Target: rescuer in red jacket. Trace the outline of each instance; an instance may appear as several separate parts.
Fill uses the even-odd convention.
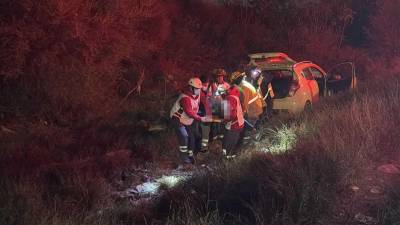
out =
[[[225,70],[221,68],[212,71],[213,83],[212,81],[211,88],[211,94],[212,92],[211,100],[212,114],[218,116],[218,117],[222,117],[221,104],[222,98],[221,93],[229,89],[230,85],[225,80],[225,76],[226,78],[227,74]],[[223,137],[223,127],[219,124],[215,124],[215,123],[211,125],[211,135],[213,139],[218,139],[216,138],[222,139]]]
[[[209,77],[205,75],[204,75],[199,78],[202,82],[202,86],[200,96],[200,106],[198,115],[201,116],[205,117],[209,120],[212,120],[212,110],[211,105],[212,93],[210,81]],[[203,153],[207,152],[210,138],[211,122],[202,122],[200,126],[201,130],[201,146],[200,148]]]
[[[188,88],[181,93],[171,109],[170,114],[175,131],[178,138],[179,144],[179,150],[181,158],[184,163],[194,163],[193,152],[196,148],[195,139],[200,135],[199,133],[198,122],[201,121],[207,122],[207,119],[198,115],[199,106],[200,102],[200,94],[202,86],[202,83],[200,79],[196,77],[189,79]]]
[[[230,159],[236,157],[235,150],[242,130],[244,126],[244,120],[243,113],[240,101],[240,91],[238,87],[232,86],[234,87],[229,88],[228,92],[224,99],[222,103],[224,117],[225,129],[224,135],[222,143],[223,153],[227,159]]]

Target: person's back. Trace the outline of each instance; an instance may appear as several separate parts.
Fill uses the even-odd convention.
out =
[[[235,151],[238,141],[240,137],[240,134],[244,126],[244,119],[241,105],[239,97],[240,97],[240,93],[238,88],[233,87],[229,89],[228,94],[224,99],[223,103],[224,111],[225,133],[222,143],[223,153],[228,159],[236,157]]]
[[[264,104],[262,99],[259,95],[257,91],[254,86],[245,80],[243,79],[241,83],[240,82],[240,86],[243,92],[244,98],[242,107],[244,112],[247,113],[247,118],[257,120],[262,113],[263,111],[263,106]]]

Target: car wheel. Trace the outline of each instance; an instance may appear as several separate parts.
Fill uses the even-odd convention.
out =
[[[304,112],[307,113],[312,112],[312,105],[310,101],[307,101],[305,104],[304,108]]]

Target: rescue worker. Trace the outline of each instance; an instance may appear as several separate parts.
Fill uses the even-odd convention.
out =
[[[271,114],[273,106],[272,98],[274,97],[274,93],[273,91],[271,82],[273,78],[269,73],[262,73],[262,72],[256,65],[252,64],[251,64],[246,67],[245,72],[246,77],[245,79],[254,86],[259,94],[262,98],[264,102],[263,111],[263,116],[269,118]]]
[[[241,100],[242,107],[245,120],[245,128],[243,131],[243,139],[245,142],[250,139],[251,134],[256,131],[256,126],[262,114],[265,103],[261,97],[252,84],[251,84],[245,80],[245,74],[237,71],[230,75],[229,80],[231,84],[237,87],[241,90],[243,97]]]
[[[240,95],[239,88],[231,87],[228,91],[227,95],[223,95],[224,99],[222,103],[224,115],[223,120],[225,124],[225,129],[224,136],[222,142],[223,155],[228,159],[236,158],[236,154],[235,150],[240,137],[241,132],[244,126],[244,119],[241,104],[239,99]]]
[[[211,86],[209,77],[205,75],[204,75],[199,78],[202,82],[202,86],[200,96],[200,103],[199,112],[198,114],[203,117],[206,117],[209,121],[213,120],[212,119],[211,98],[212,96]],[[211,122],[206,122],[202,122],[200,126],[201,130],[201,143],[200,152],[205,153],[208,151],[209,142],[210,138]]]
[[[211,85],[212,96],[211,101],[212,110],[212,114],[222,118],[222,113],[221,104],[222,98],[221,93],[225,92],[229,89],[230,85],[225,80],[225,78],[227,74],[225,70],[220,68],[221,69],[216,69],[212,71],[213,77],[213,81]],[[213,123],[211,127],[211,136],[212,136],[214,140],[218,138],[222,139],[223,137],[223,128],[221,124],[217,124]]]
[[[174,104],[170,112],[170,116],[179,142],[179,150],[181,159],[184,163],[189,164],[194,163],[193,151],[196,149],[195,139],[198,134],[198,121],[207,121],[205,117],[197,115],[199,109],[200,99],[200,94],[202,86],[202,83],[200,79],[196,77],[194,77],[189,80],[187,89],[182,92]]]
[[[263,107],[265,103],[253,85],[245,80],[245,74],[237,71],[231,74],[229,79],[230,83],[237,86],[241,89],[243,94],[242,107],[243,113],[245,116],[246,120],[252,124],[254,126],[257,122],[259,118],[263,111]]]

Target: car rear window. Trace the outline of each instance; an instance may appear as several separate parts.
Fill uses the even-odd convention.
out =
[[[292,80],[294,78],[295,80],[295,77],[293,75],[293,71],[289,70],[265,70],[267,71],[263,71],[265,77],[271,77],[273,79],[287,79]]]

